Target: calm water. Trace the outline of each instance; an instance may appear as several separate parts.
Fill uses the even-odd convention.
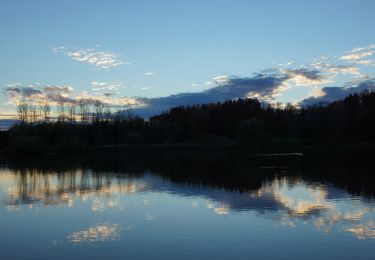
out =
[[[375,218],[374,177],[372,165],[343,165],[341,159],[329,160],[328,164],[319,160],[306,162],[300,158],[255,158],[229,159],[217,156],[213,160],[199,157],[135,159],[122,156],[118,158],[91,158],[87,159],[55,158],[13,162],[3,162],[0,172],[0,259],[42,258],[47,259],[73,259],[80,258],[107,259],[111,257],[138,259],[205,259],[267,259],[272,258],[283,259],[312,258],[332,259],[336,257],[351,259],[375,259]]]

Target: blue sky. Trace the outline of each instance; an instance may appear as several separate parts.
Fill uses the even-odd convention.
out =
[[[242,91],[240,97],[258,97],[270,102],[297,102],[310,97],[320,97],[325,96],[324,87],[352,87],[373,80],[375,69],[373,62],[375,46],[374,14],[375,1],[356,0],[348,1],[194,1],[33,1],[3,0],[0,4],[0,72],[0,114],[4,117],[15,112],[15,104],[22,98],[30,98],[30,102],[40,102],[48,97],[53,104],[59,96],[73,100],[81,98],[99,99],[105,103],[118,104],[122,102],[132,102],[145,105],[156,101],[165,102],[156,98],[182,93],[210,93],[217,87],[227,92],[232,90],[221,86],[231,86],[240,79],[252,80],[257,75],[288,77],[266,94],[263,88],[269,87],[261,85]],[[55,86],[54,90],[44,90],[49,86]],[[229,94],[229,98],[237,97]]]

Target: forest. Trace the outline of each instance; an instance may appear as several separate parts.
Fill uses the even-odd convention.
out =
[[[147,120],[134,115],[128,110],[124,112],[112,112],[102,104],[97,103],[90,107],[84,104],[77,104],[78,110],[73,103],[68,106],[60,105],[57,109],[57,119],[50,118],[51,109],[48,104],[38,107],[29,105],[24,102],[18,105],[18,113],[21,123],[16,124],[7,131],[0,131],[0,149],[7,154],[30,154],[50,152],[64,153],[71,152],[81,152],[94,147],[125,145],[161,145],[182,144],[237,145],[259,146],[265,144],[296,143],[300,145],[319,144],[342,144],[375,143],[375,91],[366,91],[359,94],[351,94],[344,99],[331,103],[299,108],[289,104],[283,107],[263,103],[256,99],[247,99],[231,100],[221,103],[216,103],[175,107]]]

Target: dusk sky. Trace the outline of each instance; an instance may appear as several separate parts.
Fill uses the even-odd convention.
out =
[[[170,95],[184,93],[187,97],[182,103],[211,101],[232,98],[256,97],[272,103],[278,102],[300,104],[314,100],[329,100],[339,98],[348,93],[367,88],[374,89],[375,59],[375,0],[303,1],[113,1],[33,1],[2,0],[0,4],[0,89],[0,118],[8,118],[16,115],[16,104],[22,99],[38,104],[47,100],[52,104],[62,98],[68,102],[84,99],[98,100],[108,105],[120,105],[128,102],[142,106],[159,102],[170,102]],[[178,101],[171,102],[174,106]]]

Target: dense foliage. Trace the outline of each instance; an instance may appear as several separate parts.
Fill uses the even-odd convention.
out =
[[[186,143],[233,144],[251,144],[265,142],[277,142],[277,140],[299,140],[304,143],[315,144],[335,144],[340,143],[375,142],[375,92],[368,91],[361,94],[354,94],[347,97],[343,100],[324,105],[317,105],[299,109],[290,105],[283,108],[263,104],[256,99],[248,99],[209,104],[176,107],[168,111],[147,120],[134,116],[97,118],[88,123],[77,123],[69,121],[22,123],[14,126],[0,136],[2,145],[8,147],[8,151],[37,152],[51,150],[60,152],[79,151],[94,146],[125,144],[163,144]]]

